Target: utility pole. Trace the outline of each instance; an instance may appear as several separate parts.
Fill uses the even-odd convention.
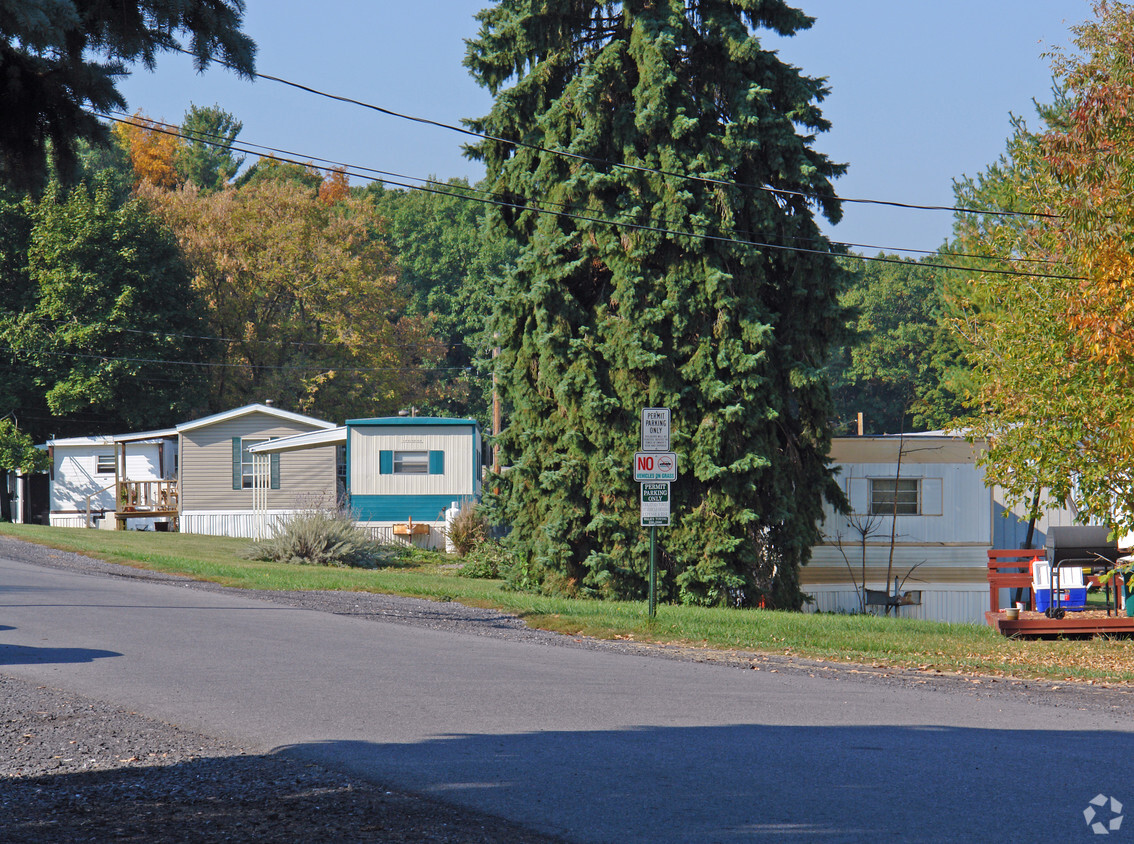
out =
[[[498,345],[493,348],[492,356],[493,360],[493,370],[492,374],[493,384],[492,413],[493,455],[493,474],[500,474],[500,462],[499,458],[500,448],[497,439],[501,431],[501,409],[495,360],[499,354],[500,350]],[[494,339],[498,339],[498,335],[494,335]]]

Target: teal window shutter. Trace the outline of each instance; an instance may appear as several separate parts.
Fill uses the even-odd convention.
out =
[[[393,473],[393,452],[389,450],[381,450],[379,453],[379,473],[385,475]]]
[[[241,437],[232,437],[232,482],[234,491],[242,489],[242,464]]]
[[[270,455],[270,489],[280,489],[280,453],[274,453]]]
[[[444,474],[444,451],[440,450],[431,450],[429,453],[429,474],[433,475]]]

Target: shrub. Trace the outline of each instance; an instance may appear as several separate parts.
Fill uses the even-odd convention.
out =
[[[274,530],[271,538],[254,543],[244,554],[245,559],[262,560],[298,564],[343,567],[373,568],[388,563],[389,550],[372,539],[355,524],[348,512],[323,509],[309,509],[297,513]]]
[[[458,555],[463,557],[484,543],[488,537],[488,525],[486,520],[476,504],[467,500],[462,500],[458,513],[454,519],[447,527],[447,537],[453,544]]]
[[[515,557],[497,541],[483,541],[464,556],[464,562],[458,573],[461,577],[476,578],[498,578],[507,575],[515,563]]]

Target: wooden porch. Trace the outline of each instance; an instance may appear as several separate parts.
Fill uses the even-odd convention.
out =
[[[1032,593],[1031,562],[1045,559],[1045,549],[992,549],[987,552],[990,605],[985,615],[986,623],[1005,636],[1040,638],[1079,637],[1102,635],[1117,635],[1128,636],[1134,634],[1134,617],[1128,617],[1120,596],[1123,591],[1120,585],[1121,577],[1115,577],[1112,583],[1113,596],[1107,604],[1080,611],[1069,611],[1061,618],[1049,618],[1042,612],[1034,611],[1035,602]],[[1016,619],[1008,619],[1006,610],[999,608],[999,593],[1002,588],[1019,589],[1023,590],[1025,608]],[[1099,577],[1094,576],[1087,578],[1088,588],[1099,586]]]
[[[129,519],[140,518],[169,519],[172,531],[177,529],[179,493],[177,480],[159,480],[139,481],[124,480],[116,482],[116,492],[115,529],[121,530],[126,529]]]
[[[1106,610],[1091,610],[1068,612],[1063,619],[1050,619],[1041,612],[1029,611],[1020,612],[1018,619],[1009,620],[1004,611],[985,613],[986,622],[1005,636],[1027,638],[1051,638],[1090,637],[1098,635],[1127,636],[1134,634],[1134,618],[1112,613],[1107,617]]]
[[[143,518],[167,521],[154,523],[155,530],[178,531],[179,507],[179,479],[175,477],[162,479],[132,480],[127,477],[126,460],[127,445],[132,442],[151,442],[157,440],[159,474],[166,462],[165,453],[170,439],[169,432],[149,432],[130,437],[115,440],[115,530],[127,530],[129,520]]]

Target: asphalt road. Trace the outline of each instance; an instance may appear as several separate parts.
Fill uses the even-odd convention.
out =
[[[162,584],[84,575],[0,559],[0,672],[98,698],[169,722],[263,751],[279,750],[501,816],[575,841],[728,842],[767,841],[1062,841],[1134,839],[1134,822],[1099,839],[1083,819],[1090,800],[1102,793],[1134,808],[1134,713],[1083,712],[1008,698],[983,699],[966,695],[543,645],[370,621]],[[1115,817],[1110,802],[1095,809],[1096,820]]]

